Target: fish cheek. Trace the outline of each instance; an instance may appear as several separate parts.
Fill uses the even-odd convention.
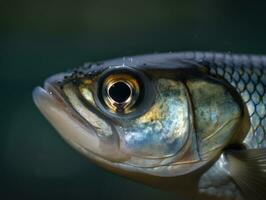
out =
[[[159,79],[156,83],[156,95],[154,104],[145,114],[135,119],[123,124],[123,134],[122,136],[125,148],[134,155],[138,157],[156,159],[160,159],[174,156],[180,152],[187,142],[190,130],[189,111],[189,106],[187,93],[184,84],[180,82],[168,79]]]

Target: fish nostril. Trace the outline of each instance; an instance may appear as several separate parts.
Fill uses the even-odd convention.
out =
[[[132,89],[130,85],[123,81],[119,81],[112,83],[108,88],[108,94],[109,98],[110,98],[115,102],[119,104],[123,104],[124,103],[130,99],[132,94]]]

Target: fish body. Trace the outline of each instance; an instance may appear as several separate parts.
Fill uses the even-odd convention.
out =
[[[35,103],[42,112],[69,144],[97,164],[113,172],[158,188],[175,191],[182,196],[194,199],[251,199],[256,195],[257,199],[265,199],[266,187],[266,56],[226,54],[222,53],[187,52],[158,54],[120,58],[98,63],[88,63],[69,72],[55,75],[46,80],[43,88],[39,87],[34,90],[33,95]]]

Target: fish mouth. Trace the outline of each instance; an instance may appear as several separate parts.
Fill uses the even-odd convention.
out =
[[[110,166],[113,162],[109,159],[110,155],[106,154],[106,150],[102,148],[103,144],[102,138],[97,135],[97,132],[91,124],[80,116],[73,108],[67,100],[63,93],[58,84],[56,84],[56,80],[61,80],[64,74],[58,74],[46,80],[43,87],[36,87],[33,92],[33,98],[34,102],[38,108],[41,112],[59,133],[64,140],[77,150],[94,161],[102,163],[108,163]]]
[[[76,142],[77,144],[83,141],[91,142],[90,143],[92,150],[95,150],[99,141],[97,137],[94,133],[94,129],[89,129],[82,123],[82,119],[67,105],[67,103],[59,92],[49,84],[46,83],[44,88],[40,87],[36,87],[33,92],[33,99],[35,103],[38,108],[42,113],[55,128],[66,141],[72,144]]]

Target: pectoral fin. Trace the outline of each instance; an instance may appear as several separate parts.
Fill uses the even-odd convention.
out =
[[[225,156],[228,162],[228,168],[230,175],[238,186],[241,191],[246,199],[250,199],[265,200],[266,198],[266,149],[251,149],[247,150],[229,150],[225,152]]]

